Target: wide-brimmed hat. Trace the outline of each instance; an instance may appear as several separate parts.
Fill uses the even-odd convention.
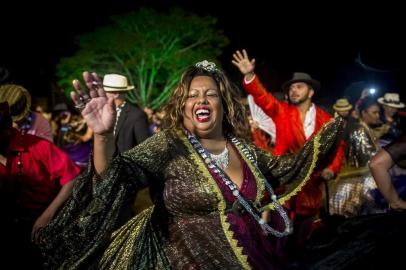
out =
[[[118,74],[106,74],[103,79],[103,87],[105,91],[110,92],[128,91],[134,89],[134,86],[130,85],[128,85],[128,82],[126,77]]]
[[[0,86],[0,102],[7,102],[10,108],[10,112],[13,122],[17,122],[25,118],[29,113],[31,105],[31,96],[28,91],[22,86],[14,84],[6,84]]]
[[[386,105],[390,107],[397,108],[404,108],[405,106],[405,104],[401,102],[400,101],[399,94],[397,93],[384,93],[386,94],[382,97],[378,98],[378,102],[381,104]]]
[[[309,74],[301,72],[294,72],[293,75],[292,79],[289,80],[284,83],[283,82],[282,88],[285,92],[286,91],[288,90],[290,85],[297,82],[304,82],[308,84],[316,91],[320,89],[320,82],[316,80],[313,79]]]
[[[333,106],[333,109],[338,112],[348,111],[352,109],[353,106],[349,103],[348,99],[344,98],[341,98],[340,100],[339,98]]]

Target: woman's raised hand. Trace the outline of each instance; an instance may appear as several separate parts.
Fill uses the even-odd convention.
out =
[[[71,91],[71,97],[76,107],[81,113],[88,126],[92,129],[95,134],[99,135],[103,135],[114,132],[113,131],[116,115],[114,100],[112,97],[108,98],[103,88],[101,80],[96,73],[83,72],[83,79],[86,85],[87,91],[80,84],[78,80],[73,80],[73,85],[76,91]]]

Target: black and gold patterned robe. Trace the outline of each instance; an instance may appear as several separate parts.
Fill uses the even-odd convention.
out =
[[[47,258],[47,268],[74,269],[250,269],[246,256],[234,238],[225,214],[227,204],[218,186],[206,167],[204,162],[191,145],[182,131],[164,130],[129,151],[115,157],[100,179],[94,179],[92,167],[77,178],[73,194],[59,215],[41,232],[44,242],[42,249]],[[263,198],[265,191],[264,180],[258,169],[269,178],[271,185],[280,184],[286,185],[286,193],[278,198],[282,204],[301,189],[319,161],[323,161],[335,148],[338,135],[342,129],[343,122],[340,118],[327,125],[311,140],[307,143],[299,154],[276,157],[259,149],[252,144],[245,144],[256,159],[257,167],[244,156],[240,146],[235,145],[255,177],[257,188],[255,203],[265,209],[273,209],[273,204],[263,205]],[[131,218],[131,205],[138,190],[146,185],[150,186],[151,196],[156,205]]]

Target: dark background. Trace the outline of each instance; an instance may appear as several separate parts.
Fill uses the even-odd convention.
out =
[[[385,91],[403,93],[406,84],[403,80],[406,42],[404,35],[405,31],[404,15],[400,6],[387,2],[359,4],[330,1],[326,4],[299,3],[286,1],[282,5],[267,1],[245,1],[241,3],[229,1],[150,1],[110,0],[92,1],[62,0],[49,3],[16,1],[4,3],[0,15],[1,35],[0,66],[6,67],[10,73],[8,81],[21,84],[31,91],[33,96],[50,96],[51,89],[56,79],[54,75],[55,67],[61,57],[68,56],[75,52],[73,41],[76,35],[90,31],[102,24],[108,23],[110,15],[124,13],[145,6],[154,8],[161,11],[167,11],[174,7],[180,7],[199,15],[211,15],[218,18],[218,27],[223,30],[231,42],[220,59],[225,70],[237,83],[242,78],[237,69],[230,63],[233,52],[237,49],[246,48],[251,56],[257,59],[257,72],[269,89],[279,90],[282,83],[292,76],[292,72],[299,71],[308,72],[322,83],[322,88],[316,99],[319,103],[333,103],[336,98],[346,95],[353,99],[358,96],[363,87],[374,86],[378,91],[377,96],[382,96]],[[363,67],[356,60],[360,54],[363,64],[378,70],[378,71]]]

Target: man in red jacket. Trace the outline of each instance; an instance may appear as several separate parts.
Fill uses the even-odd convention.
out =
[[[255,59],[250,60],[246,51],[244,49],[242,52],[238,51],[234,54],[232,63],[237,66],[244,76],[243,85],[245,90],[254,97],[255,103],[259,105],[263,110],[267,114],[272,118],[276,126],[276,138],[274,150],[274,155],[281,155],[287,153],[294,153],[301,149],[307,140],[319,131],[322,126],[332,118],[330,115],[312,102],[312,98],[314,94],[320,87],[320,83],[312,78],[307,73],[294,73],[293,78],[283,84],[282,88],[288,94],[289,102],[284,101],[280,101],[267,91],[254,72],[255,64]],[[294,215],[294,220],[293,249],[303,249],[306,240],[310,237],[313,228],[313,224],[320,212],[322,197],[322,192],[323,180],[330,180],[337,174],[340,168],[343,154],[343,143],[341,143],[338,151],[332,162],[322,170],[314,173],[311,178],[301,191],[285,205]]]

